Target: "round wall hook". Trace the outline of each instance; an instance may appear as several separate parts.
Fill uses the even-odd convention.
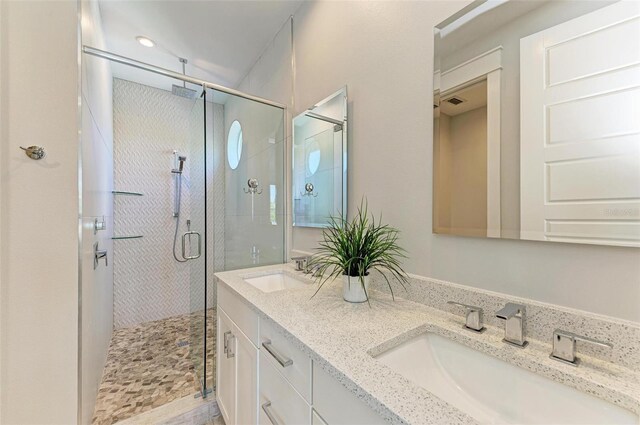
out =
[[[26,156],[27,156],[31,159],[35,160],[39,160],[45,157],[46,154],[44,148],[40,146],[34,145],[27,148],[20,146],[21,149],[25,151]]]

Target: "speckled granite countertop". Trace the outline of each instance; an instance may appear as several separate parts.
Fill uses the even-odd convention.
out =
[[[502,343],[503,329],[489,326],[485,333],[477,334],[463,330],[461,317],[396,297],[394,302],[388,293],[372,292],[371,308],[366,304],[350,304],[342,299],[341,282],[328,283],[311,299],[317,285],[311,283],[308,287],[265,293],[245,282],[243,278],[257,276],[281,270],[301,280],[311,281],[288,264],[263,267],[217,273],[218,285],[224,284],[240,296],[262,317],[270,320],[288,333],[287,338],[311,357],[313,361],[333,376],[354,394],[391,423],[426,424],[464,424],[477,423],[474,419],[430,393],[379,362],[373,357],[424,332],[433,332],[531,371],[604,399],[640,414],[640,373],[593,358],[583,358],[583,364],[577,368],[549,359],[550,345],[532,339],[525,351]]]

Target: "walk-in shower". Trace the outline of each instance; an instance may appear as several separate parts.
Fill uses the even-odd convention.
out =
[[[138,196],[114,195],[114,232],[121,236],[114,244],[114,330],[94,416],[94,424],[109,424],[131,417],[180,397],[191,396],[197,391],[203,397],[211,397],[215,388],[216,292],[214,272],[236,268],[284,262],[285,218],[285,111],[282,105],[86,46],[83,53],[109,60],[114,64],[113,97],[113,160],[115,193],[130,193]],[[244,129],[242,153],[232,169],[226,147],[231,125],[239,121]],[[145,73],[138,73],[134,82],[116,71],[123,65],[140,69],[157,77],[145,79]],[[256,179],[264,189],[248,197],[244,190],[250,177]],[[202,96],[181,96],[174,87],[196,92]]]

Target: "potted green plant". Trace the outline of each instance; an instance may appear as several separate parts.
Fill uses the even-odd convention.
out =
[[[369,215],[366,201],[363,200],[351,222],[341,215],[337,217],[331,216],[329,220],[329,226],[323,230],[323,239],[320,243],[316,253],[311,257],[310,266],[317,270],[316,274],[319,285],[314,297],[326,282],[339,278],[343,279],[343,297],[346,301],[356,303],[369,301],[369,289],[370,271],[375,270],[379,271],[385,280],[394,299],[393,289],[390,280],[391,276],[395,277],[404,289],[409,278],[400,265],[400,261],[406,257],[405,252],[398,244],[399,230],[382,223],[381,216],[377,222],[373,215]]]

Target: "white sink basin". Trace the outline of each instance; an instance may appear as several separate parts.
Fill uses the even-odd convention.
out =
[[[311,285],[282,272],[275,272],[275,273],[251,277],[245,277],[244,280],[248,283],[265,293],[287,289],[301,287]]]
[[[494,424],[639,424],[638,415],[605,401],[508,363],[433,333],[425,333],[378,356],[378,360],[413,382],[483,423]]]

